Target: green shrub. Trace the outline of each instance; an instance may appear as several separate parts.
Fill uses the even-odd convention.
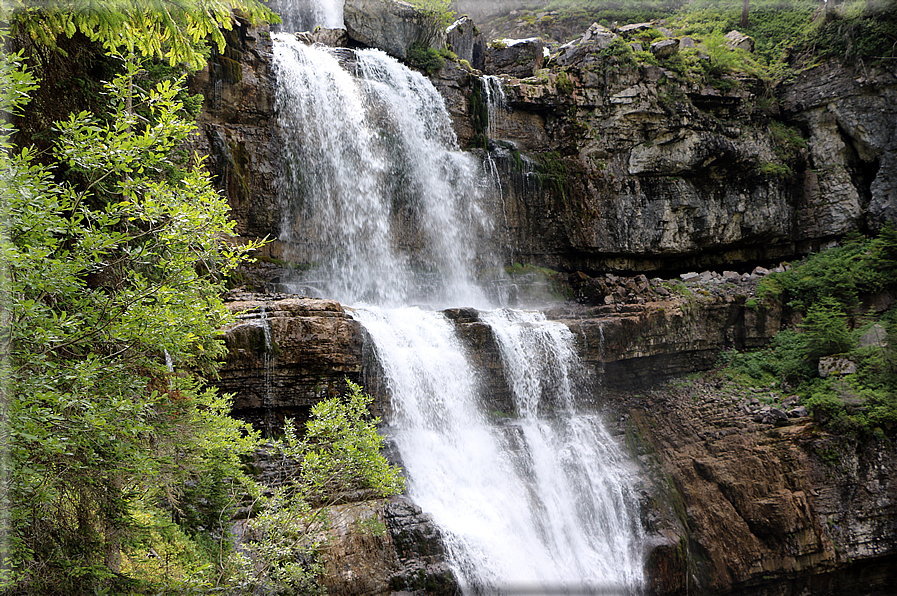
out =
[[[785,179],[793,176],[793,170],[787,164],[765,163],[758,168],[760,173],[766,176]]]
[[[433,75],[443,68],[445,64],[445,58],[440,51],[416,41],[408,50],[408,63],[412,66]]]

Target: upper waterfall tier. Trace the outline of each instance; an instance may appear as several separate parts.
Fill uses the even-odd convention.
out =
[[[482,208],[485,180],[477,161],[459,149],[442,97],[426,78],[378,50],[336,51],[303,45],[290,35],[277,35],[275,41],[278,85],[276,110],[283,136],[284,169],[281,190],[283,220],[280,238],[289,246],[287,260],[310,265],[310,269],[291,279],[294,291],[337,299],[346,304],[361,301],[382,304],[417,302],[451,305],[483,305],[486,298],[474,282],[475,269],[491,263],[482,246],[492,224]]]

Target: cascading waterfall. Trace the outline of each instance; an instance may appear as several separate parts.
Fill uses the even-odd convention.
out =
[[[311,266],[291,281],[296,292],[339,299],[367,332],[392,399],[387,431],[397,448],[409,482],[409,496],[440,525],[454,569],[465,594],[521,593],[637,593],[641,582],[639,530],[624,457],[604,429],[597,414],[582,407],[583,380],[569,329],[536,313],[495,309],[475,280],[475,269],[493,264],[481,241],[493,230],[482,203],[485,176],[475,160],[459,150],[443,100],[427,79],[377,50],[337,51],[301,45],[291,36],[275,36],[278,82],[277,111],[284,138],[283,239],[294,260]],[[450,319],[433,308],[475,306],[497,342],[517,415],[500,420],[486,412],[479,376]]]
[[[349,57],[358,76],[352,76],[328,49],[305,46],[289,35],[276,37],[275,54],[278,67],[277,114],[285,134],[283,151],[289,167],[283,179],[284,215],[281,238],[292,249],[291,260],[313,264],[312,269],[293,280],[296,291],[322,295],[349,303],[360,300],[373,303],[397,305],[416,302],[446,305],[485,305],[484,294],[474,282],[473,266],[484,257],[479,249],[491,226],[477,199],[482,175],[474,159],[460,151],[442,98],[426,78],[378,50],[360,50]]]

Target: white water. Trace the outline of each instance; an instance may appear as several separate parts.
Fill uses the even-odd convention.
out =
[[[583,377],[569,330],[537,313],[493,309],[475,280],[475,269],[491,262],[479,245],[492,228],[481,207],[485,176],[471,157],[459,150],[443,100],[428,80],[377,50],[338,53],[297,43],[293,37],[278,35],[274,40],[279,85],[277,108],[288,165],[282,189],[284,204],[283,239],[296,262],[313,263],[313,268],[292,280],[294,291],[339,299],[367,331],[392,400],[387,432],[396,445],[409,482],[409,496],[432,516],[443,531],[451,562],[465,594],[525,593],[637,593],[641,582],[640,533],[623,457],[595,413],[582,409]],[[433,307],[478,306],[498,345],[516,416],[498,421],[488,414],[478,372],[457,335],[455,325]],[[427,308],[406,305],[425,302]]]
[[[291,36],[277,35],[275,41],[275,56],[278,67],[277,114],[282,130],[290,132],[284,140],[283,152],[292,166],[284,175],[282,196],[285,203],[281,239],[289,245],[293,261],[315,264],[311,271],[294,280],[296,292],[325,295],[347,303],[363,300],[374,303],[398,305],[411,303],[484,305],[485,297],[474,281],[474,266],[486,259],[479,247],[491,228],[479,202],[482,173],[473,158],[460,151],[442,98],[426,78],[378,50],[364,50],[354,53],[358,77],[351,76],[328,49],[305,46]]]
[[[281,16],[282,22],[278,30],[291,33],[303,31],[312,31],[318,26],[331,29],[344,28],[343,13],[344,0],[273,0],[270,5],[271,9]]]
[[[495,139],[499,125],[504,118],[508,108],[507,98],[504,92],[502,82],[499,77],[492,75],[485,75],[482,79],[483,92],[487,110],[487,127],[486,134],[489,139]]]

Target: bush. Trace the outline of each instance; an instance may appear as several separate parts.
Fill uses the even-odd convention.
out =
[[[415,42],[408,50],[408,61],[410,65],[426,72],[431,75],[435,74],[445,66],[445,56],[438,50],[425,45],[419,42]]]

